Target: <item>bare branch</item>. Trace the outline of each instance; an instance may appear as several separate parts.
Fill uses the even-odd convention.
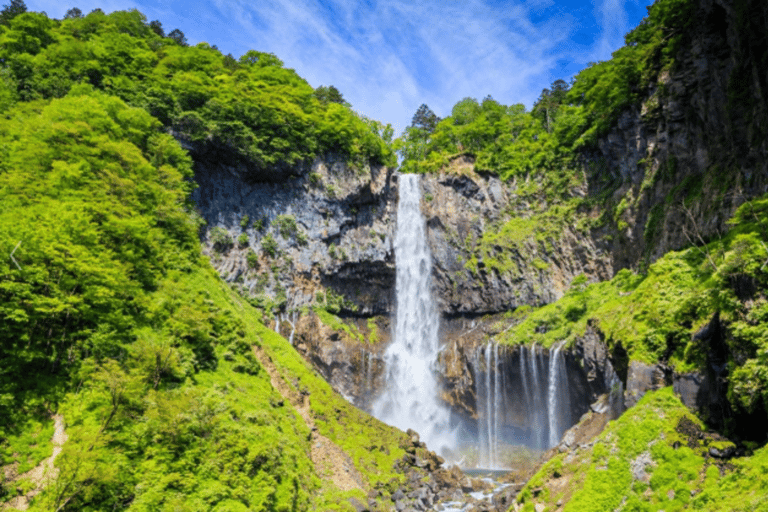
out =
[[[13,255],[20,245],[21,245],[22,241],[19,241],[10,254],[10,258],[20,271],[23,270],[15,259]]]

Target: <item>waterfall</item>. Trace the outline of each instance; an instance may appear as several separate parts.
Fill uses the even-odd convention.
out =
[[[371,408],[371,398],[374,391],[372,362],[373,354],[364,348],[366,347],[360,347],[360,354],[362,369],[362,381],[360,389],[360,407],[367,412],[369,412]]]
[[[511,372],[513,368],[505,367],[503,353],[497,344],[491,342],[476,349],[471,362],[475,375],[478,420],[477,427],[478,465],[487,468],[498,468],[503,466],[500,454],[504,444],[522,443],[536,450],[544,450],[556,445],[564,432],[572,423],[569,393],[564,354],[562,350],[564,343],[560,343],[548,351],[540,347],[519,347],[519,359],[518,363],[519,379],[507,381],[507,373]],[[504,438],[507,404],[516,404],[524,419],[525,430],[514,440]]]
[[[426,226],[420,210],[419,175],[401,175],[399,179],[399,199],[397,213],[397,228],[395,241],[396,279],[396,319],[393,340],[384,355],[386,385],[384,391],[373,405],[373,415],[385,422],[404,430],[411,428],[417,431],[430,449],[443,452],[455,446],[455,435],[451,427],[449,409],[439,401],[439,391],[435,368],[439,345],[438,340],[439,319],[437,309],[431,294],[431,257],[426,238]]]
[[[499,453],[499,439],[501,436],[499,428],[499,423],[500,417],[503,417],[502,400],[504,392],[502,385],[502,378],[503,372],[499,360],[499,345],[494,343],[494,363],[493,367],[494,375],[494,396],[493,419],[493,432],[494,432],[491,462],[491,468],[498,468],[498,459],[496,455]]]
[[[555,446],[559,441],[566,428],[563,416],[569,412],[567,400],[568,395],[567,390],[567,379],[565,375],[565,367],[564,358],[561,353],[561,349],[564,343],[560,343],[555,347],[554,352],[550,353],[548,384],[548,397],[549,441],[548,446]]]
[[[545,429],[544,416],[545,412],[542,405],[544,390],[539,376],[541,355],[534,344],[529,353],[529,363],[531,367],[531,381],[529,386],[531,390],[531,403],[529,420],[533,434],[531,441],[532,447],[536,449],[544,449]]]

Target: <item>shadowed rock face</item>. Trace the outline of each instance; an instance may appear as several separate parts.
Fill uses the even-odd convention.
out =
[[[396,204],[396,185],[390,168],[372,166],[357,170],[328,156],[276,181],[255,182],[247,171],[225,163],[200,158],[195,164],[195,177],[199,187],[192,195],[198,209],[207,223],[204,250],[225,280],[240,284],[249,295],[265,297],[280,304],[287,310],[317,303],[317,293],[329,290],[345,299],[342,310],[360,315],[388,314],[393,308],[394,268],[392,241],[395,224],[393,209]],[[213,228],[227,232],[233,242],[227,246],[214,245]],[[245,234],[245,245],[237,240]]]

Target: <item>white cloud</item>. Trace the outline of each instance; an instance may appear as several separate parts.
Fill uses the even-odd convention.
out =
[[[593,60],[606,60],[610,58],[611,53],[623,45],[623,39],[625,34],[629,28],[627,25],[627,17],[624,6],[625,2],[622,0],[601,0],[596,17],[600,22],[602,30],[601,35],[594,49],[593,56]]]
[[[393,123],[399,133],[408,123],[414,111],[425,101],[440,115],[447,115],[455,102],[466,96],[482,97],[488,94],[505,103],[522,102],[529,104],[536,98],[555,56],[550,51],[569,34],[568,27],[557,21],[536,27],[529,20],[528,7],[522,3],[508,3],[500,7],[491,7],[480,0],[457,2],[426,1],[417,3],[401,0],[367,4],[345,0],[328,2],[279,0],[267,3],[224,0],[214,0],[219,9],[232,11],[240,27],[239,44],[275,53],[314,85],[336,85],[359,112]],[[535,8],[544,8],[547,0],[534,2]]]
[[[578,19],[550,0],[514,0],[491,3],[485,0],[442,1],[438,0],[373,0],[362,2],[354,0],[275,0],[264,2],[245,0],[165,0],[150,3],[146,0],[72,0],[86,13],[98,6],[107,11],[137,7],[151,19],[160,19],[167,30],[180,26],[192,44],[204,40],[236,55],[252,49],[274,53],[313,85],[335,85],[361,114],[392,123],[398,133],[409,123],[412,115],[421,103],[427,103],[440,116],[448,115],[454,103],[466,96],[481,98],[489,94],[502,103],[523,103],[530,106],[553,78],[554,69],[563,61],[579,63],[606,58],[619,46],[628,27],[623,0],[601,0],[595,13],[601,32],[591,49],[568,43]],[[51,16],[61,17],[68,8],[53,0],[29,0],[30,9],[47,11]],[[550,17],[541,22],[542,14]]]

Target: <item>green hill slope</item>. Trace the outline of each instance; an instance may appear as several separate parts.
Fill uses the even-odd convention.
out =
[[[150,114],[85,85],[77,85],[63,99],[28,101],[6,111],[0,123],[0,251],[13,257],[0,262],[0,348],[0,431],[2,464],[21,476],[3,487],[3,500],[37,493],[41,480],[23,475],[51,454],[52,413],[63,415],[67,440],[54,463],[59,477],[31,501],[37,510],[305,510],[331,496],[336,504],[340,492],[310,460],[310,428],[294,408],[273,386],[251,348],[258,345],[282,373],[288,386],[309,396],[311,418],[321,434],[344,450],[361,476],[361,490],[351,493],[365,501],[365,489],[395,484],[403,478],[392,470],[404,435],[359,412],[339,396],[301,360],[285,340],[261,326],[258,314],[224,285],[200,253],[196,218],[188,202],[190,158]]]

